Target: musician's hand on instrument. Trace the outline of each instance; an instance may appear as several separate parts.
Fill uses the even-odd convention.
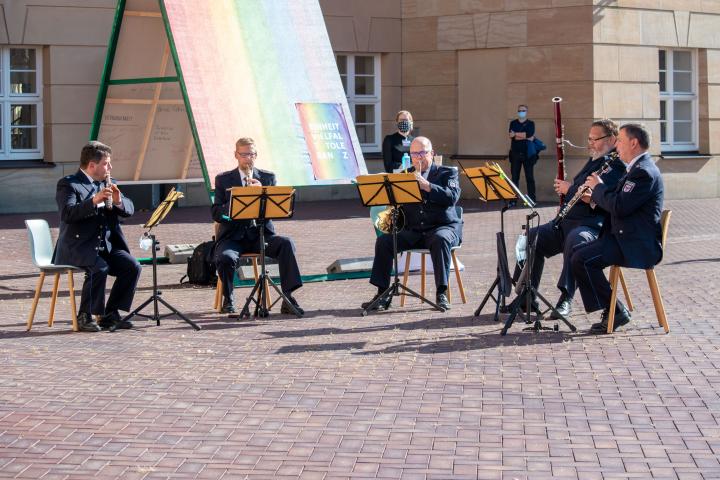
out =
[[[554,179],[554,189],[557,195],[565,195],[568,191],[571,185],[569,182],[562,180],[558,179]]]
[[[587,204],[590,204],[591,200],[592,190],[590,189],[586,189],[585,193],[582,195],[580,200]]]
[[[112,193],[111,193],[113,201],[113,205],[118,205],[121,203],[120,200],[121,198],[120,193],[120,189],[113,183],[111,183],[109,188],[106,188],[106,190],[111,190]]]
[[[426,192],[430,192],[431,188],[430,186],[430,182],[423,177],[418,171],[414,172],[417,180],[419,184],[419,188],[424,191]]]
[[[590,189],[594,189],[598,184],[603,183],[601,179],[597,174],[594,173],[589,176],[588,176],[584,185],[590,188]]]
[[[247,186],[262,186],[262,184],[259,179],[253,178],[249,178]]]
[[[517,140],[521,140],[526,139],[526,133],[524,132],[516,132],[515,135],[515,139]]]

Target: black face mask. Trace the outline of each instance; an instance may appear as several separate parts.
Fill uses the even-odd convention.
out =
[[[411,122],[407,120],[402,120],[397,123],[398,132],[399,131],[403,133],[407,133],[411,131],[412,129],[412,122]]]

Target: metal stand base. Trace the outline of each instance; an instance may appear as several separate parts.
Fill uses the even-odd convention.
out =
[[[201,327],[185,316],[161,297],[162,292],[158,290],[157,277],[157,257],[158,243],[155,235],[150,235],[152,242],[151,248],[152,252],[153,284],[153,294],[138,307],[122,319],[122,321],[129,320],[132,316],[137,316],[156,321],[156,325],[160,326],[160,319],[175,315],[182,319],[196,330],[200,330]],[[153,304],[153,314],[150,315],[138,313],[152,302]],[[163,315],[159,314],[159,307],[158,303],[162,303],[167,308],[172,312]]]

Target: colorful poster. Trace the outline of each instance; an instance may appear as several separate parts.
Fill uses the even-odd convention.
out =
[[[334,180],[354,178],[360,174],[350,133],[340,104],[327,103],[300,103],[296,105],[310,157],[314,177],[318,180]]]
[[[217,174],[238,165],[234,157],[235,141],[241,137],[253,137],[258,151],[256,166],[276,172],[278,184],[298,186],[347,182],[366,170],[354,127],[346,128],[340,133],[347,157],[338,150],[328,157],[330,150],[317,150],[314,157],[309,148],[320,146],[308,137],[296,104],[311,106],[304,114],[308,117],[330,115],[333,122],[345,123],[351,117],[318,0],[163,0],[163,10],[167,20],[192,116],[211,184]]]

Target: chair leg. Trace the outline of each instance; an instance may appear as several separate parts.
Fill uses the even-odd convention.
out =
[[[407,287],[408,279],[409,278],[410,262],[412,253],[408,251],[406,254],[405,268],[403,278],[403,286]],[[400,306],[404,306],[406,298],[405,292],[406,291],[402,290],[400,298]]]
[[[55,309],[58,292],[59,283],[60,279],[60,272],[54,274],[54,282],[52,294],[51,299],[50,311],[48,321],[48,326],[51,327],[53,326]]]
[[[426,296],[426,256],[425,254],[421,254],[421,296],[424,297]]]
[[[221,311],[222,307],[222,282],[218,276],[216,287],[214,304],[213,308],[219,312]]]
[[[461,299],[463,304],[467,303],[465,294],[464,287],[459,269],[455,251],[451,252],[453,264],[454,266],[456,279],[458,284],[458,288],[460,293]]]
[[[654,269],[648,269],[645,271],[647,277],[654,305],[659,325],[663,327],[666,333],[669,333],[669,328],[663,303]]]
[[[617,298],[617,287],[619,272],[620,267],[613,265],[610,269],[609,278],[610,276],[611,294],[610,302],[609,304],[607,332],[609,334],[613,332],[614,324],[615,311]]]
[[[256,283],[259,277],[259,272],[258,268],[257,257],[252,257],[251,262],[252,260],[252,265],[254,274],[254,278]]]
[[[629,311],[633,311],[634,306],[633,305],[631,297],[627,287],[626,283],[622,269],[618,267],[619,278],[622,286],[625,298],[627,303],[627,307]]]
[[[45,272],[41,271],[38,279],[38,283],[36,289],[33,302],[27,323],[27,331],[31,331],[33,320],[36,310],[42,288],[44,282],[45,276]]]
[[[68,276],[69,294],[70,302],[71,306],[72,320],[72,327],[75,332],[79,331],[78,324],[76,303],[75,300],[74,279],[74,275],[72,269],[67,271]]]

